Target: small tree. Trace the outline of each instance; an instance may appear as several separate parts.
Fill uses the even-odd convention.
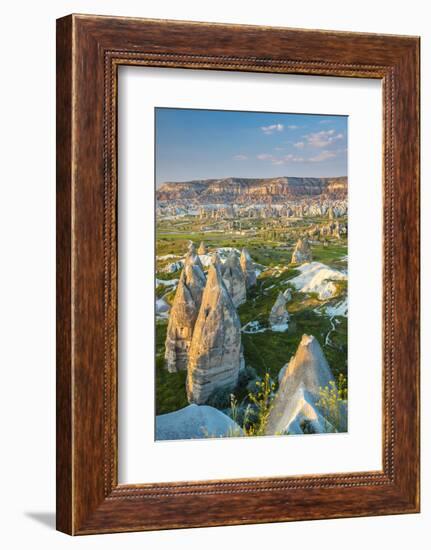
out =
[[[264,435],[270,412],[272,403],[272,395],[275,388],[275,384],[270,377],[269,373],[266,373],[263,380],[258,380],[256,383],[256,391],[248,393],[248,398],[255,407],[257,412],[257,419],[248,426],[246,426],[246,422],[244,420],[244,432],[249,436],[257,436]]]

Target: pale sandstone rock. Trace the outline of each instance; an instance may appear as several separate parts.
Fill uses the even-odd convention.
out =
[[[223,281],[230,294],[235,307],[237,307],[246,301],[246,280],[237,255],[234,251],[232,251],[225,262],[222,267],[222,273]]]
[[[324,417],[322,412],[317,404],[320,398],[319,389],[328,386],[334,379],[332,373],[321,348],[314,336],[309,336],[304,334],[296,352],[287,365],[282,368],[279,380],[280,384],[272,405],[266,430],[267,435],[290,433],[303,433],[303,427],[306,422],[313,432],[319,433],[335,430]]]
[[[307,238],[300,238],[297,243],[293,252],[291,262],[295,264],[300,264],[312,261],[312,256],[311,249]]]
[[[272,331],[284,332],[288,329],[289,315],[286,309],[286,305],[287,301],[283,293],[280,292],[275,303],[271,310],[269,317],[269,321]]]
[[[256,285],[256,275],[254,263],[247,249],[243,248],[241,253],[240,262],[241,267],[246,280],[246,288],[250,288]]]
[[[187,369],[188,359],[188,354],[192,338],[195,323],[198,315],[206,280],[205,274],[193,256],[186,257],[185,266],[180,278],[169,317],[165,347],[165,363],[166,367],[169,372],[175,372]]]
[[[202,241],[200,244],[198,251],[199,256],[200,255],[204,255],[207,254],[207,248],[206,244]]]
[[[228,391],[233,390],[237,384],[239,372],[243,363],[241,341],[241,324],[235,307],[228,291],[224,285],[219,266],[215,263],[209,268],[207,281],[194,331],[189,353],[188,371],[186,385],[188,399],[190,403],[204,404],[215,389],[223,387]],[[214,259],[217,263],[217,255]]]

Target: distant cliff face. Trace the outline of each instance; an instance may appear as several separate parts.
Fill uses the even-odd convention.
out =
[[[341,199],[347,197],[347,177],[325,178],[313,178],[282,177],[278,178],[257,179],[247,178],[236,178],[197,180],[186,182],[169,182],[162,184],[155,194],[158,201],[174,201],[191,200],[201,204],[222,203],[269,202],[282,202],[288,199],[315,197]]]

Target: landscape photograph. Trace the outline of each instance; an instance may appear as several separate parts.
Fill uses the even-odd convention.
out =
[[[309,435],[348,432],[348,117],[338,115],[165,108],[157,107],[155,116],[155,441],[241,437]]]

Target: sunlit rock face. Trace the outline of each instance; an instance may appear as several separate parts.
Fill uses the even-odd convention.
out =
[[[269,317],[269,323],[273,331],[283,332],[288,329],[289,315],[286,309],[286,305],[287,301],[283,293],[280,292],[275,303],[271,310]]]
[[[304,427],[316,434],[335,430],[323,415],[323,411],[319,409],[318,403],[320,398],[319,390],[334,381],[332,373],[321,348],[315,337],[304,334],[294,356],[282,370],[279,379],[279,386],[272,405],[266,430],[267,435],[304,433]]]
[[[198,251],[199,256],[200,255],[204,255],[207,254],[207,248],[206,244],[202,241],[200,244]]]
[[[235,307],[228,291],[225,287],[217,261],[209,267],[207,282],[204,292],[200,309],[196,322],[190,349],[186,387],[189,403],[204,404],[215,389],[223,387],[230,391],[237,385],[239,372],[243,363],[241,341],[241,324]]]
[[[243,248],[241,254],[240,261],[240,265],[246,280],[246,285],[247,289],[252,287],[256,285],[256,275],[254,263],[247,249]]]
[[[307,238],[300,238],[297,243],[293,252],[291,262],[295,264],[300,264],[312,261],[312,255],[310,245]]]
[[[231,297],[235,307],[237,307],[246,301],[246,278],[241,267],[237,254],[233,250],[229,255],[226,261],[222,266],[222,273],[223,281]]]
[[[184,269],[181,275],[169,317],[165,347],[165,366],[169,372],[176,372],[187,368],[188,360],[188,354],[192,338],[194,327],[199,311],[206,282],[206,277],[200,265],[199,258],[193,251],[189,251],[185,261]]]

